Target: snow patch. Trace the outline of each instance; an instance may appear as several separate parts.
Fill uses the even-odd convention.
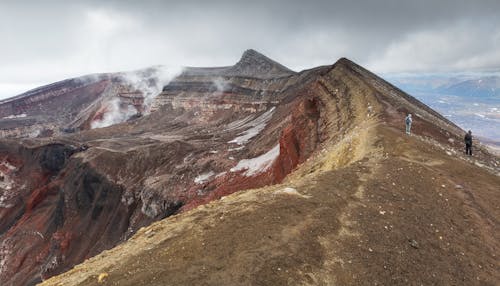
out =
[[[10,119],[23,118],[27,117],[27,114],[25,113],[21,113],[23,114],[14,115],[10,115],[2,118],[5,119]]]
[[[194,179],[194,182],[197,184],[202,184],[208,181],[215,173],[212,171],[210,171],[210,172],[202,174],[198,176]]]
[[[11,191],[15,182],[10,178],[9,174],[17,170],[17,168],[6,161],[0,163],[0,207],[5,208],[9,208],[14,206],[12,204],[8,203],[14,195]]]
[[[38,129],[36,129],[32,131],[28,134],[29,139],[30,138],[34,138],[38,137],[41,133],[42,132]]]
[[[256,136],[266,127],[267,123],[272,117],[275,107],[273,107],[261,115],[245,125],[252,127],[238,134],[239,136],[228,142],[229,143],[234,143],[240,145],[247,143],[251,139]]]
[[[228,149],[229,152],[234,151],[238,151],[243,149],[245,147],[243,146],[239,146],[237,147]]]
[[[277,190],[273,193],[277,194],[281,194],[292,195],[301,197],[306,198],[311,198],[311,196],[309,195],[304,195],[299,192],[294,188],[288,187],[286,187],[286,188],[278,190]]]
[[[222,172],[218,174],[214,177],[217,178],[223,176],[228,172]]]
[[[258,157],[250,159],[244,159],[238,162],[236,166],[230,169],[231,172],[244,171],[246,172],[242,173],[247,177],[252,176],[265,171],[270,168],[272,164],[280,154],[280,145],[278,144],[266,153]]]
[[[242,119],[234,121],[226,125],[226,129],[225,127],[224,131],[230,131],[238,129],[244,127],[247,123],[251,121],[253,116],[251,115],[248,116]]]

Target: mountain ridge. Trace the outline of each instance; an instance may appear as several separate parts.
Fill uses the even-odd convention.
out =
[[[425,105],[349,60],[341,59],[334,64],[284,76],[271,64],[271,77],[240,74],[224,74],[225,68],[193,68],[179,74],[164,86],[153,100],[150,113],[104,128],[85,129],[48,137],[0,140],[1,201],[0,216],[0,282],[28,286],[66,271],[88,258],[118,245],[116,249],[104,252],[87,263],[103,262],[95,267],[79,266],[68,273],[45,281],[45,285],[91,285],[105,282],[127,285],[190,285],[204,283],[215,285],[281,284],[290,283],[363,285],[363,281],[376,281],[387,285],[394,277],[399,284],[410,278],[425,284],[455,283],[455,278],[465,273],[465,281],[474,282],[476,272],[486,281],[495,281],[493,253],[498,245],[487,238],[496,235],[495,187],[499,182],[499,160],[483,149],[477,147],[473,160],[461,155],[463,131]],[[425,216],[421,222],[413,218],[431,212],[439,222],[441,234],[450,235],[454,255],[464,248],[471,252],[472,261],[485,267],[466,273],[467,265],[456,255],[441,261],[435,256],[447,254],[427,229],[434,216]],[[474,240],[461,238],[446,228],[459,218],[460,211],[478,215],[469,221],[456,223],[460,230],[482,226],[485,230]],[[412,137],[403,134],[403,118],[409,112],[416,113]],[[434,269],[454,275],[421,277],[420,273]],[[425,247],[423,252],[412,252],[407,239],[413,239]],[[387,232],[379,217],[388,219],[398,231]],[[390,244],[409,254],[401,261]],[[385,273],[380,262],[391,260],[391,272]],[[464,187],[454,194],[455,184]],[[417,270],[413,269],[415,259],[420,262]],[[107,88],[109,97],[117,90]],[[350,260],[355,262],[354,268],[347,267]],[[483,179],[474,183],[473,175]],[[372,261],[365,253],[375,254]]]
[[[480,149],[472,160],[461,154],[462,130],[390,84],[374,77],[370,73],[344,59],[333,66],[311,71],[316,72],[299,92],[308,102],[314,98],[324,127],[330,135],[322,140],[319,148],[279,183],[232,194],[223,193],[221,198],[140,229],[129,241],[86,261],[68,272],[45,281],[42,285],[98,285],[102,283],[125,285],[339,285],[395,285],[422,284],[493,285],[500,278],[495,270],[498,265],[495,255],[498,251],[498,209],[494,207],[498,199],[496,187],[500,183],[497,158]],[[404,135],[403,120],[407,112],[419,113],[414,122],[414,135]],[[290,138],[301,138],[284,131],[280,144],[280,153]],[[286,150],[287,158],[293,158],[292,153]]]

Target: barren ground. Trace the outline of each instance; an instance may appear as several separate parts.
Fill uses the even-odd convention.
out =
[[[449,156],[441,149],[417,136],[407,137],[403,132],[383,124],[367,123],[333,144],[300,166],[282,184],[233,194],[190,211],[163,220],[142,229],[129,241],[86,261],[68,272],[45,281],[42,285],[498,285],[500,278],[499,248],[500,244],[499,220],[500,215],[499,176],[478,166],[461,155]]]

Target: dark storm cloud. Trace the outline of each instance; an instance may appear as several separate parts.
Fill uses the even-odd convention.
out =
[[[345,56],[377,72],[454,71],[496,69],[500,68],[500,1],[462,1],[458,0],[424,1],[368,0],[362,1],[88,1],[0,1],[0,94],[38,84],[87,73],[133,69],[156,64],[206,66],[234,64],[245,49],[253,48],[296,70],[335,62],[340,57]]]

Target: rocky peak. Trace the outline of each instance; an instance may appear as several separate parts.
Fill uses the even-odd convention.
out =
[[[244,52],[240,60],[233,66],[229,68],[226,72],[227,75],[234,76],[240,76],[262,78],[270,78],[290,76],[296,73],[275,61],[252,49],[249,49]]]

